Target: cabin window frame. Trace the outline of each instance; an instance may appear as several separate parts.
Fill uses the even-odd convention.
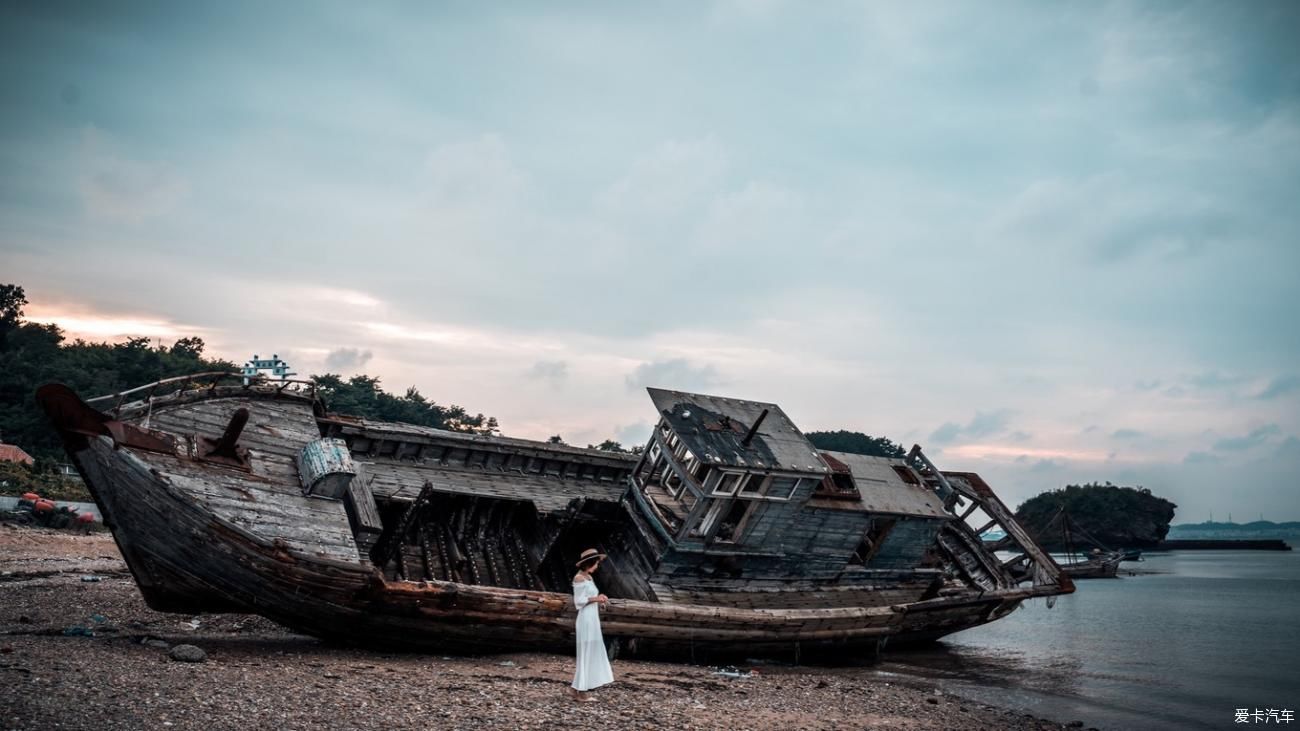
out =
[[[768,494],[765,496],[770,499],[787,501],[792,499],[796,495],[804,480],[809,478],[799,476],[785,475],[774,475],[766,490]],[[788,491],[783,495],[773,493],[773,490],[778,486],[778,481],[787,479],[793,480]]]
[[[699,538],[707,541],[713,529],[725,506],[731,502],[730,500],[720,500],[714,499],[704,512],[700,519],[688,532],[688,536]]]
[[[766,492],[772,481],[773,475],[766,473],[749,473],[747,477],[741,484],[737,495],[741,497],[750,498],[757,498],[766,496]],[[751,490],[750,485],[756,483],[756,487]]]
[[[725,497],[729,498],[734,497],[738,494],[741,485],[745,480],[746,474],[739,471],[717,470],[722,476],[714,486],[710,489],[710,495],[717,497]],[[730,491],[722,489],[730,478],[736,478],[730,486]]]
[[[692,452],[688,449],[686,449],[680,462],[683,471],[694,478],[695,469],[700,465],[700,459]]]
[[[675,499],[679,499],[686,489],[687,483],[670,465],[665,471],[661,480],[661,484],[665,491]]]
[[[664,477],[670,469],[668,461],[662,453],[656,459],[651,462],[650,471],[647,478],[652,481],[656,481],[662,483]]]
[[[712,480],[714,474],[723,475],[714,483],[705,482],[703,486],[705,495],[718,498],[740,498],[751,500],[791,501],[799,491],[805,481],[820,481],[821,478],[811,478],[806,476],[774,473],[756,473],[716,468],[709,471],[707,479]],[[789,490],[782,494],[776,494],[771,491],[777,480],[790,479],[794,480]],[[757,489],[746,489],[752,485],[757,485]],[[740,481],[733,483],[727,481],[736,479]]]
[[[708,496],[713,494],[713,489],[719,484],[721,480],[719,476],[725,474],[723,471],[706,465],[701,477],[697,481],[701,488],[703,496]]]
[[[737,545],[741,544],[746,534],[751,519],[757,510],[758,505],[760,501],[737,498],[726,502],[727,506],[719,514],[707,535],[706,542],[710,544],[717,543],[732,545]],[[730,538],[724,539],[717,537],[718,532],[723,524],[720,518],[730,514],[737,504],[743,505],[744,509],[734,529]]]
[[[675,460],[681,464],[690,453],[684,442],[679,441],[672,451],[672,455]]]

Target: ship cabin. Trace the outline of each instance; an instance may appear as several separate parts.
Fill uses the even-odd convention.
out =
[[[756,582],[802,580],[822,584],[858,584],[910,578],[925,584],[941,575],[936,538],[953,516],[925,480],[903,458],[884,458],[817,450],[778,405],[651,388],[649,393],[660,418],[632,475],[631,493],[636,507],[660,539],[661,553],[653,584],[677,584],[704,579]]]

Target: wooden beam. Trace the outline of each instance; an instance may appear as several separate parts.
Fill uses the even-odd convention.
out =
[[[419,514],[432,498],[434,491],[432,483],[427,480],[417,498],[406,509],[398,521],[385,529],[372,550],[370,558],[377,566],[384,567],[396,556],[400,557],[401,547],[411,527]]]

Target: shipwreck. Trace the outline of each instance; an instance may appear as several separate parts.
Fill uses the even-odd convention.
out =
[[[467,652],[572,649],[574,613],[571,603],[572,566],[582,548],[595,547],[609,555],[599,583],[611,600],[601,616],[611,651],[691,660],[726,654],[874,659],[886,645],[927,641],[1004,617],[1028,599],[1070,593],[1074,585],[976,473],[940,471],[917,446],[903,459],[819,451],[775,404],[649,388],[658,423],[639,456],[378,421],[332,413],[309,381],[242,379],[239,374],[210,373],[169,380],[86,402],[64,385],[48,384],[36,394],[98,505],[148,605],[163,612],[255,612],[302,633],[347,643],[390,648]],[[995,553],[980,538],[995,527],[1006,534]]]

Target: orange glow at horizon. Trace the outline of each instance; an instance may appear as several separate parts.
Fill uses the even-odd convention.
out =
[[[202,334],[205,329],[144,315],[121,315],[101,313],[83,309],[65,310],[40,306],[29,306],[24,320],[44,324],[53,324],[59,327],[69,339],[105,339],[114,340],[132,337],[155,337],[176,338]]]
[[[1085,462],[1106,462],[1110,457],[1110,453],[1097,450],[1062,448],[1029,447],[1000,444],[967,444],[943,450],[945,455],[954,455],[965,458],[1013,461],[1022,457],[1037,459],[1058,459]]]

